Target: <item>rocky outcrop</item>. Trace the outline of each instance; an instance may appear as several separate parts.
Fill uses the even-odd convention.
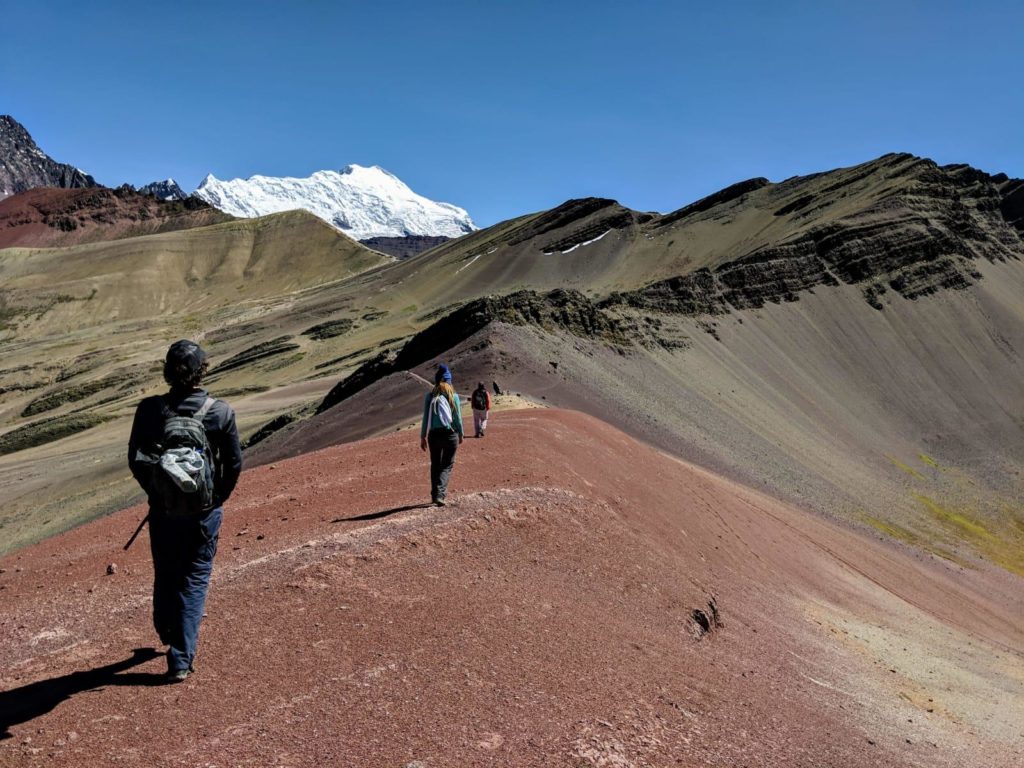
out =
[[[614,200],[599,198],[585,198],[570,200],[555,208],[531,219],[511,232],[504,240],[508,245],[516,245],[557,232],[556,236],[539,243],[540,249],[545,252],[565,251],[572,247],[591,240],[609,231],[648,221],[653,215],[638,213],[622,206]]]
[[[449,241],[451,238],[443,236],[412,235],[405,237],[378,237],[368,238],[360,241],[364,246],[399,259],[406,259],[431,249]]]
[[[611,317],[585,296],[575,291],[557,290],[544,294],[526,290],[499,297],[488,297],[468,303],[441,318],[413,337],[397,351],[383,352],[367,362],[331,390],[317,409],[321,412],[357,393],[378,380],[395,372],[407,370],[431,361],[492,323],[499,322],[521,326],[530,325],[549,331],[562,331],[578,336],[624,346],[632,343],[631,331],[622,321]]]
[[[987,174],[964,165],[940,167],[930,161],[906,155],[890,155],[813,193],[799,194],[775,212],[776,216],[803,215],[803,211],[831,204],[834,197],[843,197],[852,186],[872,176],[890,185],[870,203],[844,216],[808,228],[791,240],[768,245],[712,269],[708,268],[654,283],[634,292],[612,294],[603,304],[690,315],[718,314],[735,309],[758,308],[769,302],[793,301],[816,286],[860,285],[867,301],[879,310],[885,307],[879,298],[889,292],[911,300],[943,290],[968,288],[981,276],[973,264],[980,259],[995,261],[1024,258],[1024,182]]]
[[[99,186],[92,176],[71,165],[56,162],[41,150],[24,127],[9,115],[0,115],[0,199],[38,187],[85,188]]]

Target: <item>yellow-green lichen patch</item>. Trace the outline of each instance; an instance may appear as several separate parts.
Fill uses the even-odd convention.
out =
[[[914,494],[914,498],[919,502],[932,517],[945,527],[952,529],[959,534],[966,540],[986,540],[994,538],[993,534],[972,514],[964,510],[958,511],[942,505],[934,500],[921,494]]]
[[[997,513],[983,520],[976,510],[966,507],[953,508],[942,504],[929,497],[914,493],[914,498],[920,503],[929,516],[939,524],[956,542],[968,545],[983,558],[1013,573],[1024,576],[1024,512],[1006,505]]]
[[[891,462],[897,468],[911,476],[920,479],[925,479],[923,475],[915,469],[906,464],[895,457],[885,453],[885,458]]]
[[[918,533],[910,529],[890,521],[882,520],[863,512],[861,519],[876,530],[890,537],[919,548],[963,567],[971,567],[970,563],[947,549],[939,546]]]
[[[937,461],[933,458],[921,452],[918,456],[921,462],[933,468],[938,469],[942,469]]]

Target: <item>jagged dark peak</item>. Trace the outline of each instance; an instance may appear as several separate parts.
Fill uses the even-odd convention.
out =
[[[0,198],[38,187],[87,188],[99,186],[92,176],[71,165],[56,162],[41,150],[24,127],[10,115],[0,115]]]
[[[770,185],[770,181],[763,177],[757,177],[736,183],[686,206],[663,216],[656,222],[656,226],[665,226],[681,220],[689,216],[707,211],[720,205],[734,201],[749,193]]]
[[[27,130],[19,122],[9,115],[0,115],[0,134],[4,134],[8,136],[12,139],[28,145],[35,146],[35,144]]]
[[[152,196],[164,201],[185,200],[188,196],[172,177],[162,181],[156,181],[139,188],[140,193]]]

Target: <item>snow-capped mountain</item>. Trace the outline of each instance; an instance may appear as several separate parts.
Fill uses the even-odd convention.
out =
[[[138,190],[140,193],[150,195],[164,201],[184,200],[188,196],[181,188],[173,178],[169,178],[163,181],[157,181],[144,186]]]
[[[373,237],[404,237],[414,235],[457,237],[477,229],[466,210],[450,204],[435,202],[415,193],[397,177],[378,166],[368,167],[349,165],[339,171],[319,171],[306,178],[253,176],[248,179],[219,180],[211,174],[204,179],[194,194],[220,210],[239,217],[253,217],[294,209],[306,209],[355,239],[360,240]]]

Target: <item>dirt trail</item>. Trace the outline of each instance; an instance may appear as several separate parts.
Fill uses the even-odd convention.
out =
[[[647,448],[601,422],[576,412],[534,410],[499,413],[484,440],[467,440],[458,456],[449,508],[426,508],[426,462],[410,432],[340,446],[247,471],[226,515],[195,675],[180,686],[156,686],[165,660],[143,650],[157,642],[149,625],[150,568],[145,534],[127,555],[119,551],[143,511],[125,510],[0,560],[0,734],[0,765],[277,766],[580,766],[743,765],[751,766],[1018,765],[1022,762],[1024,611],[999,589],[986,596],[963,585],[955,568],[855,534]]]

